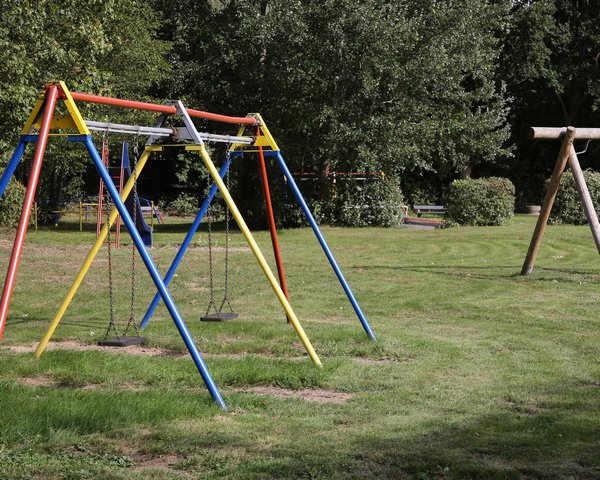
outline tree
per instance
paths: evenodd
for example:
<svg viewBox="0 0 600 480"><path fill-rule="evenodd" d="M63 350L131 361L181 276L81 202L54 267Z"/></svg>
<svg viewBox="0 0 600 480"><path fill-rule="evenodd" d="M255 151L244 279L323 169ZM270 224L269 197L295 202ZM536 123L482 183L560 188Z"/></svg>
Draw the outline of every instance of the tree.
<svg viewBox="0 0 600 480"><path fill-rule="evenodd" d="M49 0L5 0L0 5L0 65L0 108L4 113L0 121L0 149L2 162L6 162L17 141L20 129L32 108L43 84L53 80L64 80L71 89L85 91L139 97L147 94L151 86L163 78L168 72L169 65L164 58L169 46L167 42L157 39L155 33L158 26L158 15L141 0L97 0L93 1L71 0L56 2ZM81 150L67 149L55 142L50 142L40 185L43 195L58 198L63 191L72 194L81 193L84 173L88 163L86 155ZM83 111L96 113L102 118L104 109L91 107Z"/></svg>
<svg viewBox="0 0 600 480"><path fill-rule="evenodd" d="M462 1L392 2L376 0L326 0L319 2L292 0L266 0L256 3L233 0L207 3L194 10L191 0L164 3L163 14L170 19L164 26L174 44L174 75L165 89L169 96L186 96L204 108L230 113L261 111L295 170L318 173L323 180L322 187L311 192L313 198L328 202L331 189L325 180L329 171L384 170L390 178L404 177L407 189L414 183L410 179L431 171L446 182L483 162L494 162L507 153L501 147L507 135L505 123L506 107L500 86L495 83L498 41L495 35L503 20L504 7L492 6L485 1L471 0L466 9ZM254 190L242 191L242 197L249 201ZM248 201L254 211L256 202Z"/></svg>
<svg viewBox="0 0 600 480"><path fill-rule="evenodd" d="M514 1L510 17L510 27L503 42L502 67L503 76L508 86L508 93L514 100L509 120L513 128L513 140L517 147L516 161L512 174L523 202L537 202L541 200L544 181L552 169L556 153L556 146L547 142L532 142L527 136L528 126L579 126L598 127L597 111L600 104L600 70L599 66L600 50L600 2L586 0Z"/></svg>

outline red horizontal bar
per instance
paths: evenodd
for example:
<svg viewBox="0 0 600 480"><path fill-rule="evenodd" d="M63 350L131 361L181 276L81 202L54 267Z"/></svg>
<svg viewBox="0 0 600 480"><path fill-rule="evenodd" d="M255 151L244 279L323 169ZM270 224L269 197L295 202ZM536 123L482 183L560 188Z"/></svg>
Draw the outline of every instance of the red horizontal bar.
<svg viewBox="0 0 600 480"><path fill-rule="evenodd" d="M384 174L384 172L330 172L327 176L380 176ZM293 176L304 177L311 177L320 176L320 174L312 172L293 172Z"/></svg>
<svg viewBox="0 0 600 480"><path fill-rule="evenodd" d="M121 99L100 96L77 92L71 92L73 99L93 103L129 108L172 114L176 114L176 107ZM257 119L250 117L235 117L218 114L191 109L185 109L190 116L225 123L238 124L257 125Z"/></svg>
<svg viewBox="0 0 600 480"><path fill-rule="evenodd" d="M218 114L202 111L191 109L186 109L189 115L193 117L203 118L220 122L225 123L239 124L256 125L258 121L252 117L234 117Z"/></svg>
<svg viewBox="0 0 600 480"><path fill-rule="evenodd" d="M146 110L171 114L176 114L176 108L173 106L160 105L148 103L100 96L76 92L71 92L73 99L77 101L78 100L86 102L108 105L137 109Z"/></svg>

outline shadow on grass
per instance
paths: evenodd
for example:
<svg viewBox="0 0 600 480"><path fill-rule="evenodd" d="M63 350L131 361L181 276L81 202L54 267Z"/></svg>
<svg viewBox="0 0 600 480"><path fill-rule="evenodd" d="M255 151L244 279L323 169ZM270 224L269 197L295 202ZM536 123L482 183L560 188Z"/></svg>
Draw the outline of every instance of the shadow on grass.
<svg viewBox="0 0 600 480"><path fill-rule="evenodd" d="M387 479L410 478L422 479L461 478L557 478L590 479L600 477L600 423L588 421L598 415L598 386L590 384L577 389L579 395L572 396L573 386L561 386L559 394L564 396L553 401L521 402L507 398L496 412L468 419L456 425L441 421L424 434L409 438L400 426L391 424L388 430L373 429L368 433L356 436L347 443L342 443L317 453L313 448L296 449L294 458L290 458L290 450L270 452L277 458L287 458L286 464L280 465L278 470L266 467L253 469L251 473L303 477L308 470L316 478L370 478ZM421 429L427 429L429 425L422 425Z"/></svg>
<svg viewBox="0 0 600 480"><path fill-rule="evenodd" d="M389 436L374 434L362 438L359 447L361 460L374 464L374 468L383 468L382 478L394 478L394 472L401 471L423 478L522 478L526 477L563 478L598 478L600 474L600 464L597 453L600 447L600 430L597 422L589 422L597 413L597 399L588 398L573 405L565 405L560 401L529 405L507 402L508 410L475 418L456 426L441 427L408 442Z"/></svg>
<svg viewBox="0 0 600 480"><path fill-rule="evenodd" d="M442 266L438 265L407 265L403 266L387 265L356 265L351 267L345 267L349 270L376 270L403 271L418 273L426 272L437 275L485 280L494 279L530 279L527 281L553 282L556 281L570 283L581 283L582 277L591 282L596 282L600 281L600 271L596 270L571 269L567 268L536 268L535 273L527 276L520 275L520 268L515 268L515 266L501 266L497 265L483 266L455 265ZM510 271L510 273L493 273L485 274L486 269L488 271Z"/></svg>

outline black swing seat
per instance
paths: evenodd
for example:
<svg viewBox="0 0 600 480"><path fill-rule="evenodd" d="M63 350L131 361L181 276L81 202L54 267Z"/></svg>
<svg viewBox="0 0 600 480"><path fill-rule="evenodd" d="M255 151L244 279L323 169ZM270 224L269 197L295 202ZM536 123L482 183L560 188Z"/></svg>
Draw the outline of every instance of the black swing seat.
<svg viewBox="0 0 600 480"><path fill-rule="evenodd" d="M100 340L98 343L99 346L115 347L125 347L129 346L145 344L146 342L146 337L138 336L116 336Z"/></svg>
<svg viewBox="0 0 600 480"><path fill-rule="evenodd" d="M201 321L212 322L222 322L238 318L238 314L232 313L215 312L201 317Z"/></svg>

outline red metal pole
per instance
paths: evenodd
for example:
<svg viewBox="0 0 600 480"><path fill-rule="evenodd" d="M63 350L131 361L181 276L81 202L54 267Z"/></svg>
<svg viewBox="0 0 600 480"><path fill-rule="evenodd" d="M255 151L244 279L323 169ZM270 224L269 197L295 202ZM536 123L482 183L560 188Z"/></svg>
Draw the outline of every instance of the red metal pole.
<svg viewBox="0 0 600 480"><path fill-rule="evenodd" d="M96 236L99 236L102 228L103 218L104 188L103 180L100 178L98 199L97 206L97 227ZM108 143L106 139L104 139L102 145L102 160L104 165L106 166L108 159L109 152L108 147Z"/></svg>
<svg viewBox="0 0 600 480"><path fill-rule="evenodd" d="M71 92L71 95L74 100L107 105L144 110L170 114L175 114L177 110L175 106L163 105L106 97L77 92ZM218 114L192 109L186 109L187 113L191 116L224 123L253 125L257 124L257 119L250 117L235 117Z"/></svg>
<svg viewBox="0 0 600 480"><path fill-rule="evenodd" d="M289 297L282 260L277 234L274 214L272 205L267 173L265 161L262 147L258 146L258 150L260 175L265 201L267 213L269 228L276 265L281 288L287 300L289 301ZM256 135L260 137L260 128L256 128Z"/></svg>
<svg viewBox="0 0 600 480"><path fill-rule="evenodd" d="M79 101L129 108L145 110L163 113L174 114L176 113L176 107L167 105L160 105L149 103L100 96L77 92L71 92L71 96L75 101L79 100Z"/></svg>
<svg viewBox="0 0 600 480"><path fill-rule="evenodd" d="M54 111L58 94L57 86L51 84L46 91L46 104L35 153L33 158L32 167L26 192L21 215L13 247L2 296L0 302L0 340L2 337L7 317L17 272L31 212L32 205L37 186L42 163L47 143L50 126Z"/></svg>
<svg viewBox="0 0 600 480"><path fill-rule="evenodd" d="M255 125L257 124L257 119L250 117L234 117L218 114L202 111L191 109L186 109L188 113L191 117L197 117L224 123L238 124Z"/></svg>

